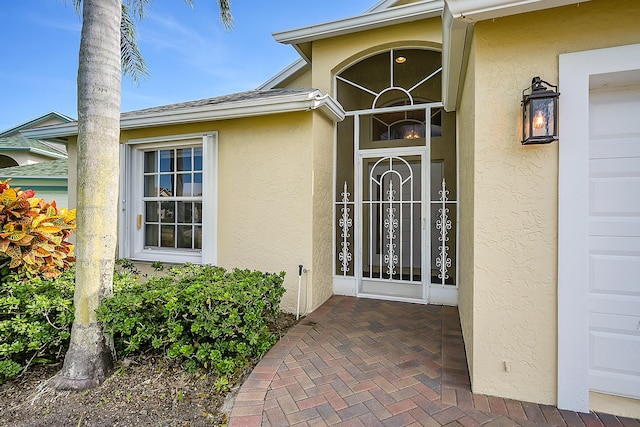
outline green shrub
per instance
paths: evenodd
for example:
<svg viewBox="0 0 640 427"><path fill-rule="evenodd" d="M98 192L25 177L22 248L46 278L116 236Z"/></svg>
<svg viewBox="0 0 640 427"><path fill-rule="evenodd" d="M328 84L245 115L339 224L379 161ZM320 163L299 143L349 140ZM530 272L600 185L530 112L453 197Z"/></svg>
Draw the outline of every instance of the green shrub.
<svg viewBox="0 0 640 427"><path fill-rule="evenodd" d="M36 277L24 282L20 276L8 276L0 285L0 384L16 376L33 364L49 363L62 360L68 347L73 315L72 307L75 272L73 268L63 272L54 279L45 279Z"/></svg>
<svg viewBox="0 0 640 427"><path fill-rule="evenodd" d="M73 298L75 278L75 268L72 267L53 279L34 277L26 281L22 275L16 274L7 276L0 284L0 384L27 370L32 365L45 364L62 361L68 348L71 328L74 316L73 307ZM129 287L138 282L131 274L116 272L114 276L114 288L121 289Z"/></svg>
<svg viewBox="0 0 640 427"><path fill-rule="evenodd" d="M98 318L105 324L105 330L113 336L117 353L124 356L148 350L162 350L169 358L180 362L185 369L207 368L224 377L245 366L254 358L262 355L274 344L277 338L268 328L276 316L284 289L282 285L284 273L274 274L238 269L229 272L219 267L187 264L180 267L172 267L167 275L160 277L152 277L145 284L129 283L116 292L114 297L104 301L98 311Z"/></svg>

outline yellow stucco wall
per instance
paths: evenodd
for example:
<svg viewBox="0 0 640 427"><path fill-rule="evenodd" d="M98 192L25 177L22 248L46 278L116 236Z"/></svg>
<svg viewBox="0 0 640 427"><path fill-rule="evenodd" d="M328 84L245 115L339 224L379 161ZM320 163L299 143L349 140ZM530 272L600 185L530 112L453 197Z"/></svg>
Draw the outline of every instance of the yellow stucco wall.
<svg viewBox="0 0 640 427"><path fill-rule="evenodd" d="M300 75L294 78L287 82L283 85L277 87L298 88L312 88L311 70L310 68L306 70Z"/></svg>
<svg viewBox="0 0 640 427"><path fill-rule="evenodd" d="M232 120L155 128L122 133L122 140L213 131L218 131L218 264L226 268L238 267L286 273L285 285L287 292L283 298L282 307L285 311L296 312L299 263L322 277L315 269L312 243L313 225L316 214L312 197L314 137L311 127L319 112L298 112ZM318 296L331 295L331 281L318 282L310 275L302 282ZM305 294L303 288L301 308L304 309ZM317 298L311 301L317 305Z"/></svg>
<svg viewBox="0 0 640 427"><path fill-rule="evenodd" d="M640 3L635 0L594 0L576 5L482 22L476 24L473 48L473 71L467 78L475 77L475 84L466 86L463 98L468 106L475 105L474 125L467 124L475 139L473 150L475 169L473 173L473 290L464 289L461 296L466 312L471 298L473 306L472 321L464 320L467 344L471 349L472 380L474 392L552 404L556 403L557 353L557 268L558 144L524 147L520 145L520 101L523 88L531 84L531 78L538 75L552 83L558 83L558 54L640 42L638 22Z"/></svg>
<svg viewBox="0 0 640 427"><path fill-rule="evenodd" d="M458 307L470 374L473 379L473 365L472 361L474 340L473 333L474 297L473 293L474 273L474 176L475 167L474 160L475 140L475 61L474 48L470 52L467 74L462 93L461 103L456 116L458 129L457 130L459 157L459 217L460 221L459 230L459 262L460 278L458 282Z"/></svg>
<svg viewBox="0 0 640 427"><path fill-rule="evenodd" d="M333 271L333 178L334 124L322 115L315 115L313 126L313 233L313 269L312 273L313 281L313 292L308 306L312 309L317 308L332 295Z"/></svg>

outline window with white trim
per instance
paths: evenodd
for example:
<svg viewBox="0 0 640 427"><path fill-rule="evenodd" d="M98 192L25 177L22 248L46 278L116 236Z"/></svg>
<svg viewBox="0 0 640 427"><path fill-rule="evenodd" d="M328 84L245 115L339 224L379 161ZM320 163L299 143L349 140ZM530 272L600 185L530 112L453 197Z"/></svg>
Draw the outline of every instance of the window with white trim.
<svg viewBox="0 0 640 427"><path fill-rule="evenodd" d="M144 152L144 215L144 249L155 248L188 249L201 250L202 246L202 146L189 147L154 149Z"/></svg>
<svg viewBox="0 0 640 427"><path fill-rule="evenodd" d="M126 218L121 227L120 256L140 260L174 262L216 263L216 256L217 190L216 186L217 164L217 135L213 133L204 135L185 135L162 138L129 141L123 151L123 193L125 197L123 210Z"/></svg>

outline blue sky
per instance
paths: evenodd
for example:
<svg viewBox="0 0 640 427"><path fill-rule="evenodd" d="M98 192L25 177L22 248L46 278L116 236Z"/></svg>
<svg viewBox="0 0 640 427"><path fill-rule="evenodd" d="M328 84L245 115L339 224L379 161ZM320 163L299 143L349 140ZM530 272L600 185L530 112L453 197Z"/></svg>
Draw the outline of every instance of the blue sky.
<svg viewBox="0 0 640 427"><path fill-rule="evenodd" d="M298 58L297 52L290 45L281 45L274 41L271 33L360 14L375 4L377 0L231 0L235 26L229 33L219 24L216 0L196 0L194 9L189 8L183 0L154 0L148 9L146 19L138 23L139 44L147 63L151 76L137 87L127 78L123 79L122 110L127 111L253 89ZM3 2L0 14L3 23L0 30L0 132L51 111L56 111L76 118L76 78L81 20L76 14L71 0L21 0Z"/></svg>

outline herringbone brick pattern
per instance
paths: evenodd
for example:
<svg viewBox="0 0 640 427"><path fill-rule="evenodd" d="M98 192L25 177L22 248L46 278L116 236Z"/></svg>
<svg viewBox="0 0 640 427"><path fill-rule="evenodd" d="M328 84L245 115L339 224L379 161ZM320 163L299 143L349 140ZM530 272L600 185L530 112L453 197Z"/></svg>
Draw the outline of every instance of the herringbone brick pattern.
<svg viewBox="0 0 640 427"><path fill-rule="evenodd" d="M230 427L255 426L466 426L506 427L511 426L606 426L640 427L639 421L602 414L581 414L559 410L555 407L516 401L471 393L457 308L432 306L333 296L329 301L298 324L263 358L242 386L236 398L229 422Z"/></svg>

